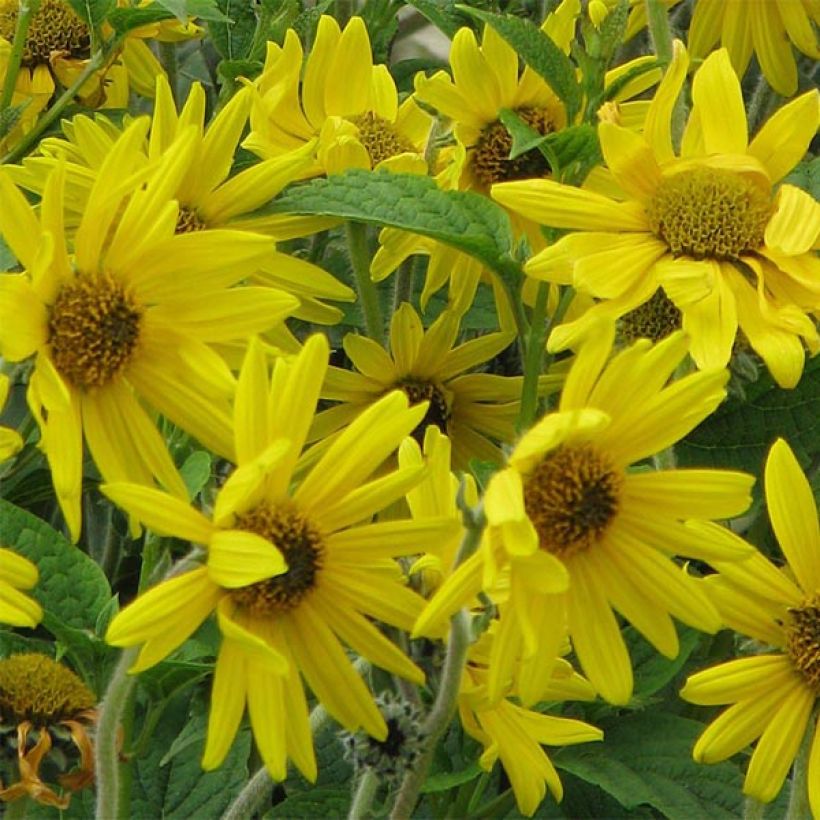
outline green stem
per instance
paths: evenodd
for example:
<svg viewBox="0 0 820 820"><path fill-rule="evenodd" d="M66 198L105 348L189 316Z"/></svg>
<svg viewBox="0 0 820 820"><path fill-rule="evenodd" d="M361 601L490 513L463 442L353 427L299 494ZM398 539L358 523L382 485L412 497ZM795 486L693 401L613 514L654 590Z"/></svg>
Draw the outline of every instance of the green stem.
<svg viewBox="0 0 820 820"><path fill-rule="evenodd" d="M399 267L395 275L393 297L393 312L395 313L404 302L411 302L415 276L415 271L422 259L421 257L411 257L403 262Z"/></svg>
<svg viewBox="0 0 820 820"><path fill-rule="evenodd" d="M346 226L346 233L352 267L367 334L372 339L380 344L384 344L384 326L377 288L370 275L370 255L367 240L367 226L362 223L347 221Z"/></svg>
<svg viewBox="0 0 820 820"><path fill-rule="evenodd" d="M466 610L461 610L452 617L448 645L436 700L422 727L426 739L424 749L415 766L405 776L390 814L390 820L404 820L411 816L434 756L437 743L446 731L456 709L461 679L472 637L471 620ZM483 509L480 505L476 510L464 509L463 518L466 529L456 560L456 567L469 557L478 547L486 521Z"/></svg>
<svg viewBox="0 0 820 820"><path fill-rule="evenodd" d="M536 297L531 317L530 330L526 346L522 392L518 423L519 430L523 432L532 425L537 411L538 397L538 379L542 371L545 350L546 324L546 310L549 293L549 285L544 282L539 282Z"/></svg>
<svg viewBox="0 0 820 820"><path fill-rule="evenodd" d="M31 148L74 99L87 80L104 65L107 57L119 43L119 38L115 38L109 45L107 49L98 51L93 55L82 72L72 85L66 90L38 121L35 127L29 132L25 136L16 147L0 160L0 164L6 164L16 162L28 153Z"/></svg>
<svg viewBox="0 0 820 820"><path fill-rule="evenodd" d="M159 52L162 66L166 73L172 96L176 107L179 107L177 48L174 42L161 42L159 44Z"/></svg>
<svg viewBox="0 0 820 820"><path fill-rule="evenodd" d="M128 675L128 670L133 664L139 652L138 648L130 648L123 651L112 676L100 707L97 727L95 749L96 783L97 792L95 814L96 820L117 820L121 817L120 794L120 785L119 736L121 721L136 682L136 677Z"/></svg>
<svg viewBox="0 0 820 820"><path fill-rule="evenodd" d="M816 718L809 720L807 728L796 758L793 764L788 807L784 820L803 820L812 816L808 793L808 768L812 741L815 731Z"/></svg>
<svg viewBox="0 0 820 820"><path fill-rule="evenodd" d="M673 40L669 24L667 7L662 0L645 0L649 31L654 51L658 58L667 65L671 62L673 54Z"/></svg>
<svg viewBox="0 0 820 820"><path fill-rule="evenodd" d="M4 112L11 104L16 82L25 48L28 30L32 17L37 13L41 0L20 0L12 47L9 57L2 93L0 97L0 113Z"/></svg>
<svg viewBox="0 0 820 820"><path fill-rule="evenodd" d="M348 820L358 820L369 815L372 803L378 790L380 782L378 776L372 769L368 767L364 771L360 779L348 813Z"/></svg>

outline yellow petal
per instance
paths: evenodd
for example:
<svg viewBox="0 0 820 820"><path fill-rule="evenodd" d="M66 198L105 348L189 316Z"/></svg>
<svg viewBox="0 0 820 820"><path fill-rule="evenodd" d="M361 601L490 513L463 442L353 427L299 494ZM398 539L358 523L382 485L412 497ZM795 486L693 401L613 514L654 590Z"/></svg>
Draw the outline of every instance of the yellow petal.
<svg viewBox="0 0 820 820"><path fill-rule="evenodd" d="M724 48L708 56L697 72L692 86L693 107L697 108L706 154L743 154L747 147L747 126L745 109L739 80L730 62L728 53Z"/></svg>
<svg viewBox="0 0 820 820"><path fill-rule="evenodd" d="M778 252L794 256L808 252L815 246L820 235L820 204L809 193L791 185L784 185L778 190L776 209L765 230L765 241L767 246Z"/></svg>
<svg viewBox="0 0 820 820"><path fill-rule="evenodd" d="M253 584L287 572L287 563L280 550L268 539L249 531L239 530L219 530L211 536L208 554L208 568L209 576L214 583L226 588L237 588Z"/></svg>

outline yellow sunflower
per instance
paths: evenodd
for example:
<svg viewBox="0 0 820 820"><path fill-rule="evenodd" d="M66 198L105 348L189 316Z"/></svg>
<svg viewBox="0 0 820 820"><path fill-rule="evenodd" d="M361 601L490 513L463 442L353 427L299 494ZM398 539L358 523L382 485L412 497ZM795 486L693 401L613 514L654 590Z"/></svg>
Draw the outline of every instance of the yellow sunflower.
<svg viewBox="0 0 820 820"><path fill-rule="evenodd" d="M33 588L37 582L39 574L36 566L23 557L8 549L0 548L0 622L14 626L33 627L39 623L43 614L39 604L20 591Z"/></svg>
<svg viewBox="0 0 820 820"><path fill-rule="evenodd" d="M140 118L125 131L101 166L75 239L75 254L66 251L63 224L63 175L60 167L49 179L37 216L20 191L1 173L0 231L25 270L20 274L0 274L0 355L13 362L35 357L27 398L41 429L41 443L49 462L54 486L72 538L79 538L83 439L105 480L157 481L183 499L188 495L144 401L220 455L232 456L229 402L235 388L234 376L210 344L244 339L279 322L297 307L297 300L273 288L230 287L253 271L272 252L273 241L261 235L223 229L175 235L179 207L166 197L182 152L170 151L148 185L141 187L144 172L135 149L145 137L148 121ZM189 130L179 139L190 146L195 135Z"/></svg>
<svg viewBox="0 0 820 820"><path fill-rule="evenodd" d="M311 423L327 365L328 345L324 335L311 337L293 361L278 359L270 380L261 346L252 343L240 375L233 421L238 466L219 492L210 519L170 495L138 485L114 484L103 487L108 496L155 530L205 546L205 565L155 586L114 618L106 639L115 646L143 645L133 672L149 668L182 644L214 610L223 636L216 665L204 768L218 767L230 748L247 702L251 723L262 758L274 778L284 779L288 756L309 780L317 775L302 676L329 713L350 732L361 727L380 741L388 735L385 722L362 679L352 668L343 644L380 667L420 684L424 674L380 633L371 618L409 630L424 601L407 587L394 557L425 550L453 532L450 518L369 523L373 515L405 494L423 477L423 465L373 475L426 413L424 404L409 408L406 396L395 390L362 413L294 486L292 477Z"/></svg>
<svg viewBox="0 0 820 820"><path fill-rule="evenodd" d="M820 232L820 205L808 193L788 184L777 185L803 156L820 123L820 94L815 90L796 99L774 114L749 144L741 88L725 49L712 54L696 73L692 91L694 103L678 156L673 149L670 123L673 107L686 75L689 59L681 43L676 42L674 59L650 107L643 136L608 122L598 127L606 164L628 199L624 201L546 180L505 183L492 188L494 199L546 225L573 231L526 263L526 272L533 277L568 285L605 301L577 322L556 329L548 342L553 350L569 346L599 312L618 317L649 301L659 289L682 313L682 327L691 335L691 354L699 368L723 367L728 362L739 327L780 385L792 388L799 380L805 360L803 341L812 353L820 349L820 337L808 313L820 309L820 262L812 250Z"/></svg>
<svg viewBox="0 0 820 820"><path fill-rule="evenodd" d="M565 746L603 739L603 731L581 721L557 716L525 708L514 701L514 691L495 703L487 697L486 671L495 634L491 631L484 634L479 642L471 648L462 677L458 700L459 713L463 729L485 747L478 764L488 772L499 758L514 792L519 811L526 816L532 816L545 797L548 789L558 803L563 799L563 788L558 774L542 746ZM566 700L595 700L595 692L589 682L575 672L565 660L558 659L553 669L553 676L540 694L540 700L554 702Z"/></svg>
<svg viewBox="0 0 820 820"><path fill-rule="evenodd" d="M288 183L301 178L312 163L310 146L261 162L230 176L238 144L246 124L251 102L250 88L241 89L205 126L206 100L202 86L195 82L181 111L178 115L165 75L156 78L155 108L147 142L141 148L149 165L147 179L154 173L168 174L168 152L177 152L172 175L165 182L165 196L178 202L177 234L223 228L264 233L278 239L290 237L298 217L254 218L250 213L277 195ZM58 163L66 164L66 223L74 228L81 218L101 166L123 131L99 114L93 119L83 115L63 123L66 138L47 137L40 149L45 156L28 157L21 166L8 166L8 173L18 185L42 195L48 176ZM325 271L307 261L272 249L268 258L259 262L258 270L248 279L249 283L280 287L301 300L293 316L306 321L327 324L338 322L343 314L339 309L322 304L321 299L354 301L354 292ZM193 144L180 138L185 130L194 130ZM168 200L154 207L170 207Z"/></svg>
<svg viewBox="0 0 820 820"><path fill-rule="evenodd" d="M251 117L251 133L242 145L264 158L280 156L318 139L312 175L335 173L351 168L375 169L380 168L403 172L427 173L427 164L424 155L432 118L421 110L410 96L399 105L395 83L386 65L374 65L368 33L362 17L353 16L342 31L332 17L324 15L319 20L313 47L303 69L303 50L297 33L289 28L282 47L269 42L264 71L254 84L256 91Z"/></svg>
<svg viewBox="0 0 820 820"><path fill-rule="evenodd" d="M727 626L774 650L729 661L690 676L680 696L693 703L710 706L732 704L707 727L694 747L694 759L707 764L724 760L757 740L744 782L744 792L765 803L776 798L807 732L811 733L807 777L809 801L813 818L820 818L820 731L814 708L820 698L820 530L812 489L787 443L779 438L772 447L765 466L765 494L772 526L788 566L778 568L761 554L736 566L714 563L721 573L704 581Z"/></svg>
<svg viewBox="0 0 820 820"><path fill-rule="evenodd" d="M454 347L459 331L460 317L445 310L426 332L413 307L405 303L392 315L389 352L367 337L349 333L343 340L343 347L357 372L330 366L322 393L323 398L342 403L318 414L311 438L325 437L351 421L378 398L395 389L403 391L412 403L429 402L427 410L413 434L421 442L428 424L436 426L451 439L454 466L465 470L471 458L499 462L504 459L497 443L513 440L523 378L468 372L487 362L510 345L516 336L511 331L487 334ZM542 377L541 388L545 392L559 384L559 377Z"/></svg>
<svg viewBox="0 0 820 820"><path fill-rule="evenodd" d="M798 89L798 76L793 47L814 60L820 59L820 49L816 28L820 23L820 5L814 0L767 0L763 2L750 2L746 0L696 0L689 29L688 44L693 59L702 59L712 50L717 42L727 49L732 66L741 78L746 72L752 53L756 55L761 71L773 89L783 96L792 96Z"/></svg>
<svg viewBox="0 0 820 820"><path fill-rule="evenodd" d="M613 324L600 322L584 343L567 377L558 410L545 416L522 437L508 458L507 467L492 477L483 500L488 524L480 548L443 583L413 631L422 635L481 590L490 591L501 570L509 573L509 594L498 602L499 628L488 670L488 697L496 701L512 679L525 703L534 702L551 673L551 662L567 632L585 674L599 693L612 703L625 704L631 696L633 683L630 659L613 609L630 621L665 657L676 657L679 642L671 616L709 633L721 627L718 613L696 581L670 558L676 554L703 559L736 560L752 551L718 528L708 539L690 528L688 520L726 518L742 513L750 502L751 476L731 471L628 469L677 442L715 409L725 395L726 371L699 372L667 384L686 353L688 344L680 331L654 347L643 339L607 363L614 335Z"/></svg>

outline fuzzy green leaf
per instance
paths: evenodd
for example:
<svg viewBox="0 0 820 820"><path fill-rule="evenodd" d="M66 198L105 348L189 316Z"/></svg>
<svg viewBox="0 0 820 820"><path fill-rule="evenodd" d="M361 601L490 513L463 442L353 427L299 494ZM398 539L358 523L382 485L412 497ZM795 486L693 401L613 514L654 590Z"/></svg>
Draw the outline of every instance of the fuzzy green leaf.
<svg viewBox="0 0 820 820"><path fill-rule="evenodd" d="M742 775L738 768L729 762L707 766L696 764L690 757L694 742L705 727L700 722L661 712L644 712L633 715L622 715L601 726L606 737L603 743L564 748L554 754L553 761L556 766L588 782L596 785L614 797L628 810L647 804L670 820L689 820L694 817L737 818L742 812Z"/></svg>
<svg viewBox="0 0 820 820"><path fill-rule="evenodd" d="M408 4L414 8L430 21L430 22L450 39L454 37L459 28L463 25L453 0L408 0Z"/></svg>
<svg viewBox="0 0 820 820"><path fill-rule="evenodd" d="M69 4L79 17L96 30L105 21L109 14L114 8L116 4L116 0L68 0Z"/></svg>
<svg viewBox="0 0 820 820"><path fill-rule="evenodd" d="M350 788L337 788L333 789L315 788L309 791L292 795L274 807L263 816L263 820L272 820L276 818L288 818L288 820L315 820L315 818L343 818L347 815L351 800Z"/></svg>
<svg viewBox="0 0 820 820"><path fill-rule="evenodd" d="M110 599L111 593L107 579L96 563L45 522L24 510L4 500L0 500L0 544L13 549L36 564L39 570L39 580L31 594L53 618L67 626L94 631L98 614Z"/></svg>
<svg viewBox="0 0 820 820"><path fill-rule="evenodd" d="M507 15L494 14L459 4L457 8L490 26L511 45L529 67L542 77L566 107L568 122L573 122L581 108L582 100L582 91L577 79L575 69L570 60L549 36L532 23L524 19Z"/></svg>
<svg viewBox="0 0 820 820"><path fill-rule="evenodd" d="M257 26L257 20L253 5L244 0L217 0L216 4L219 11L224 17L219 20L209 20L208 28L213 46L222 58L229 60L241 60L248 57L252 48Z"/></svg>
<svg viewBox="0 0 820 820"><path fill-rule="evenodd" d="M394 174L381 171L371 172L354 169L344 173L292 186L262 211L269 213L294 213L331 216L383 226L389 226L427 236L455 247L479 259L487 266L499 272L507 272L517 266L511 256L512 236L509 219L503 210L485 197L471 192L442 191L431 178L410 174Z"/></svg>

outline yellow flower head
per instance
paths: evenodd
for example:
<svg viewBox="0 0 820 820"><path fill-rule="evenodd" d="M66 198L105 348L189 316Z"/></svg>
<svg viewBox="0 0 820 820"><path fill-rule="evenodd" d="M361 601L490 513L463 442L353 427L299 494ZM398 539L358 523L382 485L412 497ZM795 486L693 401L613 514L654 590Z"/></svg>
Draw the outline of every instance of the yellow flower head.
<svg viewBox="0 0 820 820"><path fill-rule="evenodd" d="M820 337L808 313L820 309L820 263L813 252L820 230L820 205L807 193L789 184L777 185L803 156L820 123L820 94L812 90L777 111L749 144L741 88L724 49L711 55L696 73L692 93L694 103L678 154L672 146L671 115L688 68L688 56L678 41L674 59L650 107L643 136L610 122L600 123L599 135L606 164L625 195L626 201L544 180L508 183L493 187L494 199L546 225L573 231L528 261L525 269L530 276L565 284L604 301L579 321L558 328L548 341L552 350L569 347L597 315L621 316L647 302L660 289L681 313L682 328L692 337L691 355L701 369L726 366L739 328L781 386L794 387L803 371L804 341L812 353L820 349Z"/></svg>
<svg viewBox="0 0 820 820"><path fill-rule="evenodd" d="M9 802L29 798L44 805L66 809L70 803L71 793L93 784L94 775L93 747L86 728L96 720L96 698L78 676L65 666L42 654L27 653L13 655L0 661L0 722L5 730L14 726L14 739L0 735L0 748L7 743L14 748L18 763L20 780L5 787L0 782L0 801ZM77 770L58 775L59 785L69 793L59 794L41 779L40 766L48 758L54 738L69 734L73 744L69 757L76 757ZM61 749L50 762L63 768L74 763Z"/></svg>
<svg viewBox="0 0 820 820"><path fill-rule="evenodd" d="M33 588L37 582L39 574L36 566L23 557L8 549L0 548L0 623L32 628L40 622L43 614L41 606L21 591Z"/></svg>
<svg viewBox="0 0 820 820"><path fill-rule="evenodd" d="M399 105L396 87L386 65L374 65L368 33L362 18L353 16L342 31L332 17L323 15L319 21L312 50L303 67L303 50L296 31L289 29L282 47L269 42L264 71L255 84L256 94L251 116L251 133L243 145L265 158L275 157L318 140L312 174L337 173L349 168L383 168L404 172L427 173L424 153L432 120L409 98Z"/></svg>
<svg viewBox="0 0 820 820"><path fill-rule="evenodd" d="M418 315L407 302L394 314L391 324L389 352L367 337L348 333L342 344L358 373L331 366L322 393L323 398L345 403L319 414L312 436L318 438L336 430L357 416L378 398L395 389L403 391L413 405L426 401L428 408L413 435L420 443L429 424L435 426L449 437L452 443L454 466L465 469L471 458L500 462L503 457L496 442L510 441L514 436L514 423L518 413L521 378L468 372L489 360L510 345L514 337L512 332L490 333L454 347L459 330L460 318L447 310L425 331ZM545 379L542 383L545 390L551 382Z"/></svg>
<svg viewBox="0 0 820 820"><path fill-rule="evenodd" d="M232 455L229 402L235 388L234 376L211 345L238 340L271 327L295 309L296 299L272 288L229 288L256 269L273 251L273 242L265 236L227 229L175 235L179 206L166 195L178 154L169 151L156 175L142 188L145 169L137 149L144 138L148 122L141 118L128 127L101 165L75 238L75 253L66 252L63 222L63 175L61 167L50 177L37 215L16 187L0 174L3 208L0 212L0 231L24 268L23 274L0 274L0 355L13 362L35 357L27 398L41 429L41 445L49 461L54 486L73 539L79 537L83 439L105 480L157 481L182 498L187 498L186 488L142 399L219 454ZM190 147L196 134L188 129L179 139Z"/></svg>
<svg viewBox="0 0 820 820"><path fill-rule="evenodd" d="M750 553L720 530L707 540L690 528L688 520L723 518L738 515L749 505L752 476L730 471L629 469L633 465L674 444L714 410L725 395L726 371L698 372L667 383L687 351L687 341L680 332L654 347L643 339L608 362L615 329L601 322L586 341L568 374L558 410L545 416L521 438L508 459L508 467L492 476L483 500L488 525L480 549L443 584L414 629L421 634L482 589L489 591L501 570L509 571L509 594L499 604L499 630L488 674L488 695L495 701L513 678L524 703L534 702L551 673L551 662L567 632L587 678L604 698L619 705L628 702L632 691L632 668L614 611L621 612L664 656L676 657L679 641L670 615L710 633L721 626L717 611L695 580L670 558L671 554L732 560Z"/></svg>
<svg viewBox="0 0 820 820"><path fill-rule="evenodd" d="M820 818L820 729L812 710L820 699L820 528L812 489L788 444L779 438L770 450L765 469L765 496L773 529L788 565L778 568L760 553L734 566L712 561L720 573L703 581L728 627L778 651L733 660L690 676L680 696L703 706L731 705L711 723L694 746L694 759L706 763L722 761L756 741L744 783L744 793L768 803L778 794L806 733L811 732L807 780L812 817Z"/></svg>
<svg viewBox="0 0 820 820"><path fill-rule="evenodd" d="M388 729L364 682L351 666L343 645L382 668L420 684L424 674L374 627L371 618L409 630L424 601L406 586L394 557L425 551L452 534L455 522L446 518L369 523L373 515L401 497L421 479L425 467L413 465L373 476L425 414L425 404L410 408L404 394L394 390L363 413L294 484L294 472L313 418L327 364L328 346L324 336L312 336L291 363L279 358L270 379L262 347L252 342L240 375L234 414L234 431L237 466L217 495L211 519L179 500L150 488L126 484L105 485L106 494L154 530L204 545L206 564L155 586L113 619L106 640L117 646L143 645L133 672L148 668L180 646L213 611L223 634L216 667L204 768L218 767L230 748L246 704L261 756L274 778L285 778L287 757L312 781L317 775L302 677L331 715L350 732L361 728L383 741Z"/></svg>

